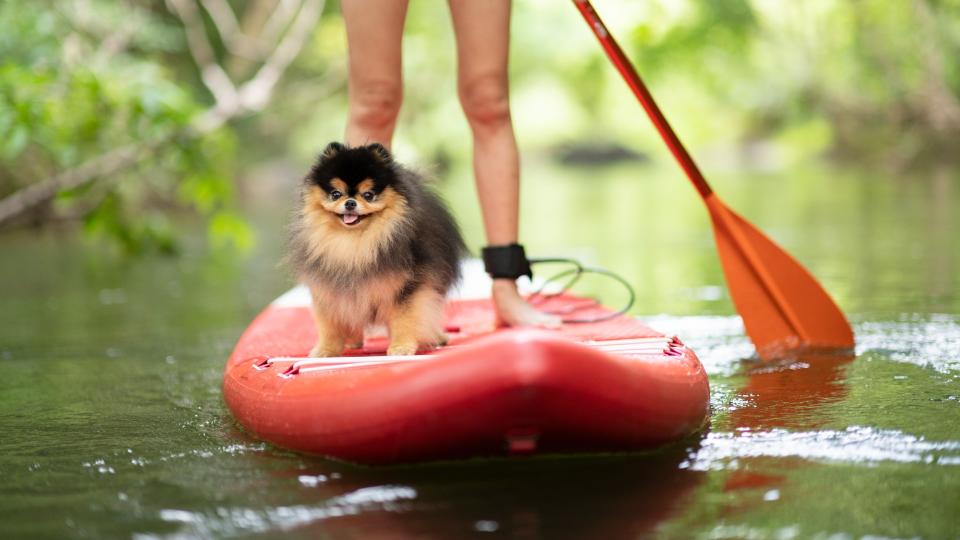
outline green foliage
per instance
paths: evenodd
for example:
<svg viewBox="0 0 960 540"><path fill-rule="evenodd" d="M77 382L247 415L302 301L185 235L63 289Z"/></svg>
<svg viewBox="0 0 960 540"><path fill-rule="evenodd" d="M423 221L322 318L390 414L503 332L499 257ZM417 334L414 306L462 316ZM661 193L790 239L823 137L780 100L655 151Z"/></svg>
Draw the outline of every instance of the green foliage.
<svg viewBox="0 0 960 540"><path fill-rule="evenodd" d="M827 154L862 161L895 155L908 162L929 158L949 160L950 146L960 134L960 64L952 60L960 56L960 3L952 1L914 0L903 2L759 2L755 0L600 0L593 3L636 66L674 126L690 146L720 148L719 155L739 156L738 146L762 142L790 160L807 160ZM511 55L511 93L514 118L524 152L546 150L563 143L598 140L635 146L650 153L661 153L662 145L571 3L538 0L514 2ZM399 151L429 164L449 155L460 161L469 160L470 138L457 102L455 45L447 8L427 3L411 3L404 35L405 98L395 144ZM296 147L303 161L323 142L341 136L345 117L345 91L319 98L304 85L279 109L295 132ZM346 48L340 15L328 12L311 48L298 63L302 75L318 77L342 67Z"/></svg>
<svg viewBox="0 0 960 540"><path fill-rule="evenodd" d="M954 59L960 51L958 3L923 0L904 2L760 2L745 0L689 0L674 2L662 0L637 19L629 41L630 53L653 78L671 80L673 87L695 83L712 105L735 111L734 127L744 139L768 138L810 121L825 121L832 129L823 142L834 150L859 157L885 153L892 147L918 158L932 157L910 147L945 148L960 134L960 79ZM680 14L664 25L667 6Z"/></svg>
<svg viewBox="0 0 960 540"><path fill-rule="evenodd" d="M258 161L291 158L302 168L326 142L342 137L346 116L346 41L338 3L330 1L308 44L285 73L267 110L200 138L182 136L210 100L185 45L183 29L162 0L92 0L0 1L0 198L117 148L162 140L139 165L60 194L55 201L30 215L34 222L80 217L93 234L111 239L128 251L174 250L180 222L197 214L207 221L211 245L242 247L253 239L234 203L237 172ZM762 148L779 167L826 155L897 164L928 159L956 159L955 142L960 135L960 43L960 3L956 0L911 0L904 2L760 2L756 0L605 0L595 5L636 65L677 131L698 157L705 146L722 159L753 155L743 149ZM513 115L524 155L582 141L615 143L664 157L662 144L572 5L548 0L523 0L514 2L510 65ZM457 99L455 42L446 5L411 1L403 38L405 98L394 144L402 159L428 164L468 163L472 141ZM270 1L231 2L243 24L243 11L269 13ZM254 61L232 58L224 66L234 76L256 69ZM225 43L214 38L215 54L226 57Z"/></svg>
<svg viewBox="0 0 960 540"><path fill-rule="evenodd" d="M79 217L90 233L109 239L130 253L148 250L174 251L176 234L173 219L187 216L174 210L185 206L210 219L231 211L233 192L228 167L233 137L225 130L199 139L183 138L196 114L204 109L189 84L175 77L168 55L182 54L181 30L145 5L95 1L75 4L51 2L0 2L0 196L5 196L116 149L132 145L143 147L144 158L140 165L95 179L89 184L60 194L38 217ZM223 242L219 238L250 237L243 220L233 219L228 226L220 224L210 229L217 242L244 245L249 242Z"/></svg>

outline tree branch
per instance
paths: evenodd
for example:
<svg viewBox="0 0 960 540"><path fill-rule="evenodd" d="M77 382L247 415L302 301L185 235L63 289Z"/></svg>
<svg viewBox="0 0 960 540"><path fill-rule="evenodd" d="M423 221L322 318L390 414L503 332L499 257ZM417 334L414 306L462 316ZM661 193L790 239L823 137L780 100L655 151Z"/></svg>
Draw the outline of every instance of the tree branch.
<svg viewBox="0 0 960 540"><path fill-rule="evenodd" d="M225 0L199 0L204 9L208 12L212 21L220 36L223 43L232 54L252 60L262 60L267 53L263 40L246 35L239 27L239 23L232 9Z"/></svg>
<svg viewBox="0 0 960 540"><path fill-rule="evenodd" d="M203 25L202 17L194 0L166 0L169 6L183 22L190 52L198 66L203 81L215 99L214 105L196 116L187 127L147 141L142 141L113 149L78 166L23 188L0 200L0 226L53 199L58 193L85 185L100 178L116 174L140 162L161 146L177 138L195 138L210 132L247 111L260 111L266 106L279 79L302 49L322 12L325 0L303 0L300 7L287 32L253 78L237 88L217 61Z"/></svg>
<svg viewBox="0 0 960 540"><path fill-rule="evenodd" d="M238 106L238 97L236 87L217 61L205 29L201 15L193 0L167 0L167 4L183 22L189 50L201 73L201 79L213 96L219 107L230 109Z"/></svg>
<svg viewBox="0 0 960 540"><path fill-rule="evenodd" d="M300 51L316 25L325 4L324 0L305 0L287 32L272 54L252 79L243 85L240 89L240 95L243 106L251 110L257 111L261 110L269 100L274 87L283 73Z"/></svg>
<svg viewBox="0 0 960 540"><path fill-rule="evenodd" d="M19 215L52 199L60 192L79 187L99 177L114 174L140 161L144 155L168 140L167 137L148 142L135 143L115 149L88 161L73 169L65 171L45 180L23 188L0 201L0 224L4 224Z"/></svg>
<svg viewBox="0 0 960 540"><path fill-rule="evenodd" d="M298 4L295 0L278 0L276 5L269 18L264 25L261 35L261 39L266 42L276 42L290 23L297 12Z"/></svg>
<svg viewBox="0 0 960 540"><path fill-rule="evenodd" d="M239 23L232 9L225 0L200 0L200 3L209 14L222 38L226 42L230 41L238 31Z"/></svg>

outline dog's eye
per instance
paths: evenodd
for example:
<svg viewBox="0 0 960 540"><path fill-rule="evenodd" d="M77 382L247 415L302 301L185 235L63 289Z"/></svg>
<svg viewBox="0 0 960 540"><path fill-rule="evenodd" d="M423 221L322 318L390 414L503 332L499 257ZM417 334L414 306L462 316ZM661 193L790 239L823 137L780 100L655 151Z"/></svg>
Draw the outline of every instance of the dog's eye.
<svg viewBox="0 0 960 540"><path fill-rule="evenodd" d="M375 196L374 192L368 191L367 191L362 193L362 197L368 202L373 200Z"/></svg>
<svg viewBox="0 0 960 540"><path fill-rule="evenodd" d="M341 191L335 190L331 192L330 193L330 197L332 200L336 200L340 198L342 195Z"/></svg>

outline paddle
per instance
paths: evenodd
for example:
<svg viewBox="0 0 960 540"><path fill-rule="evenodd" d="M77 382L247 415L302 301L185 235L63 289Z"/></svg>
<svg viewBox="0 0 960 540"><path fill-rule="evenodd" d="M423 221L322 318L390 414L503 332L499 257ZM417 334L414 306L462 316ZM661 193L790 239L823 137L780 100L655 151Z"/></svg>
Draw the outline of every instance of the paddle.
<svg viewBox="0 0 960 540"><path fill-rule="evenodd" d="M799 349L851 349L854 344L853 333L843 314L817 281L801 265L754 226L728 208L714 193L660 110L641 79L588 0L573 0L615 66L638 99L661 136L708 208L723 269L734 304L743 320L746 331L756 347L761 358L767 359L794 352Z"/></svg>

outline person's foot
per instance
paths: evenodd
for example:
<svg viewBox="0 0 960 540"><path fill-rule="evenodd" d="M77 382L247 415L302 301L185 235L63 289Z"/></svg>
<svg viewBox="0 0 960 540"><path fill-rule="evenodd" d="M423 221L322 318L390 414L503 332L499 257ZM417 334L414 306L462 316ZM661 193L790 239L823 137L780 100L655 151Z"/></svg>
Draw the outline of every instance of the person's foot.
<svg viewBox="0 0 960 540"><path fill-rule="evenodd" d="M538 311L533 307L519 294L515 281L507 279L494 279L492 290L492 296L496 309L498 326L533 326L552 329L560 328L562 322L560 317Z"/></svg>

